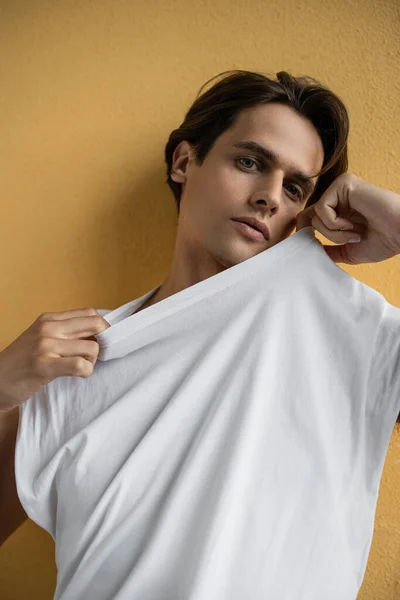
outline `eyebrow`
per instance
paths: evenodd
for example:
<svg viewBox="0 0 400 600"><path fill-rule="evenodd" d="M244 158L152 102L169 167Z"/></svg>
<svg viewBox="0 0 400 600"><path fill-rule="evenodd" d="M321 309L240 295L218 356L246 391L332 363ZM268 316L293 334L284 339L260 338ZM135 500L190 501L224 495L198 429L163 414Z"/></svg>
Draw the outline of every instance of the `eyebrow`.
<svg viewBox="0 0 400 600"><path fill-rule="evenodd" d="M243 140L234 144L234 148L241 148L246 149L252 151L267 160L277 165L281 165L282 161L278 155L268 148L261 145L256 142L247 140ZM310 176L299 170L296 169L291 171L292 176L296 179L302 182L309 193L310 193L315 189L316 185L313 181L311 176Z"/></svg>

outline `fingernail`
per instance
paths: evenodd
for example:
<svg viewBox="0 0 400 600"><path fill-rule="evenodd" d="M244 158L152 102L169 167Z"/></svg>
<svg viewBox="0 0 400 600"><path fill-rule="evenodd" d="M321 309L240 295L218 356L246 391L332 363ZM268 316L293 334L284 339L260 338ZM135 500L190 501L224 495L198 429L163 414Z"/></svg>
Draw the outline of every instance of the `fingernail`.
<svg viewBox="0 0 400 600"><path fill-rule="evenodd" d="M355 243L360 242L361 238L359 237L354 237L356 238L352 238L347 241L350 243Z"/></svg>

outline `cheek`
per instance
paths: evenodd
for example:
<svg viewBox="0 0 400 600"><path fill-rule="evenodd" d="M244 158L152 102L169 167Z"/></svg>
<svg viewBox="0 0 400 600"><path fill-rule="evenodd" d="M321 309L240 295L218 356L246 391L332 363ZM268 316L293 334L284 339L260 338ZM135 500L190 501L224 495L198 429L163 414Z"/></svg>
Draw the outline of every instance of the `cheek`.
<svg viewBox="0 0 400 600"><path fill-rule="evenodd" d="M190 192L190 196L201 202L202 206L214 207L217 211L234 198L240 196L239 190L243 188L243 182L232 169L219 167L208 171L199 171L191 182Z"/></svg>
<svg viewBox="0 0 400 600"><path fill-rule="evenodd" d="M245 174L241 172L237 169L229 166L224 168L220 168L215 174L213 178L213 190L218 194L221 203L232 206L236 202L243 202L251 195L254 187L255 181Z"/></svg>
<svg viewBox="0 0 400 600"><path fill-rule="evenodd" d="M207 220L213 219L212 216L237 214L243 204L252 194L255 180L231 166L223 166L219 165L218 168L205 170L200 168L188 182L186 188L186 203L187 209L190 213L192 218L199 224L204 222L205 213L209 214Z"/></svg>
<svg viewBox="0 0 400 600"><path fill-rule="evenodd" d="M229 191L237 189L238 187L242 188L246 188L250 187L251 183L251 178L243 172L236 168L232 166L228 166L219 170L217 177L221 186Z"/></svg>

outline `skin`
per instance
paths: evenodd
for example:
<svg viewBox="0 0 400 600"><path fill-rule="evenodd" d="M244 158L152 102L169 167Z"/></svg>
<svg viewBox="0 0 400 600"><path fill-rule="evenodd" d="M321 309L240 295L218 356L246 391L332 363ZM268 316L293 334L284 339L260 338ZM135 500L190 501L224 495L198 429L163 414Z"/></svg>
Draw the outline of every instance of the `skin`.
<svg viewBox="0 0 400 600"><path fill-rule="evenodd" d="M137 312L178 292L249 258L271 247L290 236L296 226L296 217L305 207L312 192L304 192L301 182L292 177L292 171L298 169L311 176L319 172L323 164L324 154L322 142L317 131L311 122L297 114L291 107L276 103L270 103L265 105L257 105L241 111L234 125L218 137L201 167L196 165L191 144L184 140L177 146L173 154L172 179L182 184L182 192L174 254L168 275L157 291ZM245 236L231 219L243 216L252 216L264 221L269 226L270 240L255 241ZM231 146L241 140L251 140L269 148L280 156L282 163L277 165L268 161L263 164L257 154L247 149L236 149ZM312 178L315 186L318 180L317 176Z"/></svg>

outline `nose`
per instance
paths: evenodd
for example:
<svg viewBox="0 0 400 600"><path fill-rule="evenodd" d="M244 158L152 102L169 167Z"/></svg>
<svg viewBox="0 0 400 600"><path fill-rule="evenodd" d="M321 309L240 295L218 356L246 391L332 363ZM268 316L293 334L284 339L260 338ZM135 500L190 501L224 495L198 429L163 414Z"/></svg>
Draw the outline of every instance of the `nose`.
<svg viewBox="0 0 400 600"><path fill-rule="evenodd" d="M269 172L263 179L261 186L257 190L255 197L257 201L262 200L272 209L276 211L282 201L283 181L283 174L279 171Z"/></svg>

